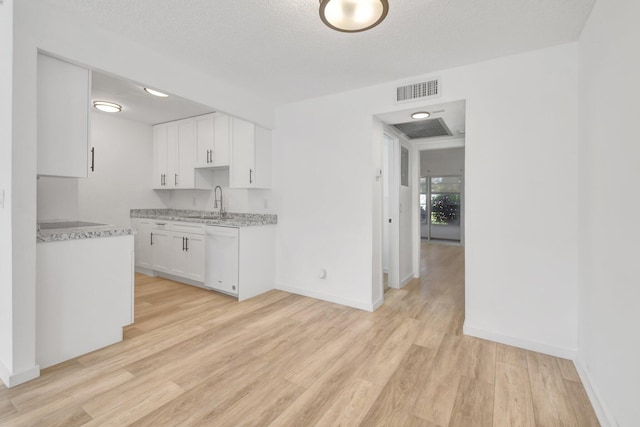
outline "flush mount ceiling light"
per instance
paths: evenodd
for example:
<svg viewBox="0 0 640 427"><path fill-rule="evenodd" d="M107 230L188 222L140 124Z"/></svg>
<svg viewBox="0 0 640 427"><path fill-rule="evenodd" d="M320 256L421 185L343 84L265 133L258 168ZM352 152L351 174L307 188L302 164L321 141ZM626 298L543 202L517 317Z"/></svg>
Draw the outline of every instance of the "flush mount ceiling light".
<svg viewBox="0 0 640 427"><path fill-rule="evenodd" d="M102 111L111 113L120 112L122 108L121 106L115 103L103 101L93 101L93 106L97 109Z"/></svg>
<svg viewBox="0 0 640 427"><path fill-rule="evenodd" d="M374 27L384 20L387 15L389 7L388 0L320 0L320 17L326 25L335 30L343 32L358 32L367 30Z"/></svg>
<svg viewBox="0 0 640 427"><path fill-rule="evenodd" d="M424 112L424 111L422 112L416 112L411 115L412 118L415 119L422 119L427 118L431 115L430 114L429 112Z"/></svg>
<svg viewBox="0 0 640 427"><path fill-rule="evenodd" d="M166 94L156 90L145 87L144 90L148 93L155 96L165 98L169 96L169 95Z"/></svg>

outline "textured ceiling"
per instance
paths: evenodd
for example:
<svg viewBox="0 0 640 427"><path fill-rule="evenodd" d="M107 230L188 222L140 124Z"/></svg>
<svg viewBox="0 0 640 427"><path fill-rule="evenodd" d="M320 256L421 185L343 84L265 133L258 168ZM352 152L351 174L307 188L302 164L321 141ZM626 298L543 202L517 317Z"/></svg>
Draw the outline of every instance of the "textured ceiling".
<svg viewBox="0 0 640 427"><path fill-rule="evenodd" d="M92 76L92 101L103 101L114 102L122 106L122 111L118 113L107 113L94 109L97 114L105 114L149 124L156 124L209 113L214 111L213 109L173 95L166 98L162 98L151 95L144 91L145 85L132 82L121 78L117 78L93 71Z"/></svg>
<svg viewBox="0 0 640 427"><path fill-rule="evenodd" d="M197 67L225 81L243 86L277 102L288 102L394 80L577 40L595 0L390 0L389 16L381 25L367 32L352 34L334 32L319 21L318 0L40 0L70 12L85 20Z"/></svg>

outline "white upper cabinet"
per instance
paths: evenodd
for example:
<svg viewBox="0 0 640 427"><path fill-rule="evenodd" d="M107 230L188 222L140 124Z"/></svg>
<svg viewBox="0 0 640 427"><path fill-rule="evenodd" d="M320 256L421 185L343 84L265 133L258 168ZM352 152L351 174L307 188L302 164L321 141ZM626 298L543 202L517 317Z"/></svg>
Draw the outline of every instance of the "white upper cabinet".
<svg viewBox="0 0 640 427"><path fill-rule="evenodd" d="M160 124L154 126L154 166L153 189L212 189L212 176L205 171L196 169L196 122L194 118Z"/></svg>
<svg viewBox="0 0 640 427"><path fill-rule="evenodd" d="M90 154L90 89L90 70L38 53L37 95L37 132L38 136L37 157L37 174L45 176L88 177Z"/></svg>
<svg viewBox="0 0 640 427"><path fill-rule="evenodd" d="M201 188L196 186L195 177L196 149L195 145L195 121L192 119L186 119L177 122L176 159L176 167L173 178L175 188Z"/></svg>
<svg viewBox="0 0 640 427"><path fill-rule="evenodd" d="M229 166L230 126L230 117L219 113L213 113L202 116L195 117L197 155L197 167L201 168L210 167L220 167Z"/></svg>
<svg viewBox="0 0 640 427"><path fill-rule="evenodd" d="M260 127L252 123L239 119L231 118L231 148L230 171L230 188L257 188L266 189L271 187L271 131Z"/></svg>

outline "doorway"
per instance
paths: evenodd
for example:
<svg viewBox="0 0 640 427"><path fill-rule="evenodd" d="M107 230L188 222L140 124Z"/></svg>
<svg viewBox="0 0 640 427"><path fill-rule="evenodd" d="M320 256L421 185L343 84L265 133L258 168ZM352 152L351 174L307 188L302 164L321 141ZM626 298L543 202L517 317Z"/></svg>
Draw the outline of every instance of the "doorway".
<svg viewBox="0 0 640 427"><path fill-rule="evenodd" d="M419 162L418 178L419 188L417 196L419 215L419 239L434 243L463 244L464 240L464 216L465 212L464 197L464 161L465 153L464 145L444 148L431 149L431 147L424 147L418 152Z"/></svg>
<svg viewBox="0 0 640 427"><path fill-rule="evenodd" d="M461 174L452 176L432 176L420 177L420 192L419 197L420 213L421 239L461 243L462 227L462 193L463 179Z"/></svg>

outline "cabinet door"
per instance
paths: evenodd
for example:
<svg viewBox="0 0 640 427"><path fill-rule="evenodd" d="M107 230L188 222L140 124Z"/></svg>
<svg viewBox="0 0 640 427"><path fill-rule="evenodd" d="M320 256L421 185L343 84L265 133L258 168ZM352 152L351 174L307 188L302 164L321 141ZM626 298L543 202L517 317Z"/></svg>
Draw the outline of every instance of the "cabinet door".
<svg viewBox="0 0 640 427"><path fill-rule="evenodd" d="M254 175L255 171L254 154L255 125L240 119L231 118L231 151L230 174L230 188L252 188L254 185Z"/></svg>
<svg viewBox="0 0 640 427"><path fill-rule="evenodd" d="M254 153L254 166L253 181L251 184L252 188L256 188L267 189L271 187L272 163L272 139L270 130L256 126L255 130Z"/></svg>
<svg viewBox="0 0 640 427"><path fill-rule="evenodd" d="M90 70L38 53L37 60L38 68L37 79L37 174L42 175L68 177L88 177L89 144L90 138L89 128Z"/></svg>
<svg viewBox="0 0 640 427"><path fill-rule="evenodd" d="M213 161L213 166L219 167L224 166L229 166L230 160L230 117L222 114L216 114L214 118L214 134Z"/></svg>
<svg viewBox="0 0 640 427"><path fill-rule="evenodd" d="M214 130L214 121L215 119L213 114L197 117L195 119L196 147L197 153L196 155L198 167L206 167L211 166L213 162L214 140L215 131Z"/></svg>
<svg viewBox="0 0 640 427"><path fill-rule="evenodd" d="M192 280L200 282L204 282L204 267L205 261L204 236L202 235L189 234L185 236L187 240L186 244L188 259L187 277Z"/></svg>
<svg viewBox="0 0 640 427"><path fill-rule="evenodd" d="M153 188L158 189L162 189L167 188L168 160L169 153L168 138L168 126L163 124L154 126L154 165Z"/></svg>
<svg viewBox="0 0 640 427"><path fill-rule="evenodd" d="M162 188L176 188L178 180L179 157L178 146L179 131L177 123L171 123L167 125L167 168L167 173L165 179L165 184Z"/></svg>
<svg viewBox="0 0 640 427"><path fill-rule="evenodd" d="M169 272L171 265L171 233L165 230L161 230L153 228L151 232L152 251L153 269L158 271Z"/></svg>
<svg viewBox="0 0 640 427"><path fill-rule="evenodd" d="M135 238L135 265L142 268L153 269L153 261L151 241L151 221L143 219L135 219L132 223L137 232Z"/></svg>
<svg viewBox="0 0 640 427"><path fill-rule="evenodd" d="M194 169L196 164L195 133L194 119L188 119L178 122L177 129L177 159L174 184L176 188L195 188L195 178Z"/></svg>
<svg viewBox="0 0 640 427"><path fill-rule="evenodd" d="M188 267L188 254L186 250L186 235L179 233L171 235L171 264L170 273L176 275L176 276L187 277Z"/></svg>

